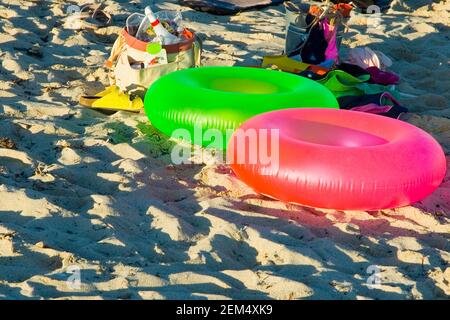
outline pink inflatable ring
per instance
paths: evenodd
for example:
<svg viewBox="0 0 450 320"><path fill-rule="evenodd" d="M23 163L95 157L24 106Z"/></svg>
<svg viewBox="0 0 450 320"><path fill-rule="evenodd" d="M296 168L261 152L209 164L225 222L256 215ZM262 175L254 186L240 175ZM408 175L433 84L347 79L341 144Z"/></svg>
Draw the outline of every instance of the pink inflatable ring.
<svg viewBox="0 0 450 320"><path fill-rule="evenodd" d="M445 176L446 166L445 156L441 147L429 134L414 126L398 120L371 114L353 111L330 109L287 109L260 114L247 121L233 134L228 147L228 158L236 175L257 192L282 201L301 204L314 207L344 210L377 210L405 206L420 200L433 192L439 185ZM248 132L257 130L257 141L250 141ZM263 152L270 154L269 162L267 157L262 161ZM257 161L249 161L257 154ZM242 139L242 133L246 133L246 138ZM268 143L264 147L261 142Z"/></svg>

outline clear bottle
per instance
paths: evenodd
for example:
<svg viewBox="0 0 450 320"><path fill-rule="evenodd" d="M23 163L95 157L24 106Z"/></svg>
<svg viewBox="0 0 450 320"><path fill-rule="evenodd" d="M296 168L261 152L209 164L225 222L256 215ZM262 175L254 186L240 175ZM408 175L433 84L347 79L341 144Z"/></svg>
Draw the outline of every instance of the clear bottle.
<svg viewBox="0 0 450 320"><path fill-rule="evenodd" d="M145 9L145 14L155 34L162 40L162 44L164 45L168 45L176 43L180 42L179 41L178 37L177 37L166 30L164 26L161 23L156 17L149 6L148 5ZM142 31L141 29L137 32Z"/></svg>

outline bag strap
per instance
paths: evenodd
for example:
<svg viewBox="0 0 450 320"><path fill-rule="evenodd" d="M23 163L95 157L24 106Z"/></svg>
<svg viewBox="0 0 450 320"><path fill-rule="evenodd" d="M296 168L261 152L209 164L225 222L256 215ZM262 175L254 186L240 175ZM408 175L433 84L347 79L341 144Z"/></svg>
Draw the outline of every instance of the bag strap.
<svg viewBox="0 0 450 320"><path fill-rule="evenodd" d="M199 36L195 35L194 44L193 42L194 57L194 61L195 67L200 67L201 65L201 56L203 48L203 42L201 38Z"/></svg>
<svg viewBox="0 0 450 320"><path fill-rule="evenodd" d="M108 69L112 69L119 56L123 51L125 47L125 40L121 33L119 33L119 35L114 44L112 48L111 53L109 57L105 62L104 64Z"/></svg>

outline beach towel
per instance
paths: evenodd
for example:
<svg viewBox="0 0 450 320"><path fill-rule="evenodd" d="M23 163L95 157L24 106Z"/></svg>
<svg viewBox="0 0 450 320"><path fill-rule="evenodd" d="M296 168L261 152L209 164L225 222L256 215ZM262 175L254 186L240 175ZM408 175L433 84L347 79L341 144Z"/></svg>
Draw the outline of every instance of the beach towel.
<svg viewBox="0 0 450 320"><path fill-rule="evenodd" d="M401 114L408 112L408 109L402 106L399 102L391 93L387 92L383 92L375 94L368 94L360 96L342 96L337 99L340 107L342 109L372 113L381 115L393 118L399 118Z"/></svg>
<svg viewBox="0 0 450 320"><path fill-rule="evenodd" d="M286 0L179 0L180 4L190 7L195 10L209 13L219 15L231 15L241 11L272 5L277 5L282 3Z"/></svg>
<svg viewBox="0 0 450 320"><path fill-rule="evenodd" d="M341 70L333 70L328 73L325 78L318 80L317 81L329 89L335 96L337 98L345 96L360 96L380 93L384 92L388 92L395 96L396 93L394 88L377 84L369 83L368 82L370 79L370 75L362 75L358 77L355 77L350 74L345 72Z"/></svg>
<svg viewBox="0 0 450 320"><path fill-rule="evenodd" d="M384 70L392 65L392 60L380 51L370 49L369 47L358 47L350 49L349 54L349 62L356 65L360 66L362 68L366 69L373 66L379 68L380 70Z"/></svg>
<svg viewBox="0 0 450 320"><path fill-rule="evenodd" d="M381 71L380 69L374 66L366 69L366 70L370 75L371 77L369 82L384 85L391 85L396 84L399 82L400 78L398 75L392 72Z"/></svg>

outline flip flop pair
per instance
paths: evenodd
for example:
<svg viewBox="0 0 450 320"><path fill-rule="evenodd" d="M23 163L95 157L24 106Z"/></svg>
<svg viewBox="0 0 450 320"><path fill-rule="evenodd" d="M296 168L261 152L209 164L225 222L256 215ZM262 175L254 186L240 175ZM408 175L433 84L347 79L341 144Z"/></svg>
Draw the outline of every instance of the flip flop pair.
<svg viewBox="0 0 450 320"><path fill-rule="evenodd" d="M76 30L81 29L87 29L94 30L111 25L112 21L112 17L108 12L103 11L104 5L103 3L97 4L88 3L83 5L80 7L75 7L75 10L70 10L72 11L66 19L65 18L64 27L67 29L72 29ZM72 5L69 9L73 9Z"/></svg>

